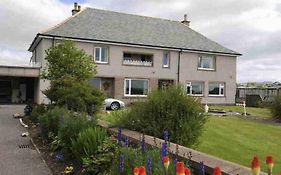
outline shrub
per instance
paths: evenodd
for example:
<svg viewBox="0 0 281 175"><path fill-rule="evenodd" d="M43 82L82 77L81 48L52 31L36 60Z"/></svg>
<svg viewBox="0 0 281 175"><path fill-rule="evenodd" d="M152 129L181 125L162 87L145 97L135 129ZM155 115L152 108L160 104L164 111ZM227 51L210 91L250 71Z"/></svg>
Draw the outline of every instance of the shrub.
<svg viewBox="0 0 281 175"><path fill-rule="evenodd" d="M96 155L89 157L83 158L83 165L86 174L96 174L94 175L101 174L105 174L109 172L113 164L112 162L116 159L117 155L116 154L117 149L118 151L118 147L114 141L109 138L106 138L102 144L100 147L99 145Z"/></svg>
<svg viewBox="0 0 281 175"><path fill-rule="evenodd" d="M55 108L48 110L43 116L39 117L39 120L42 137L46 139L50 139L49 136L51 133L52 137L54 137L58 135L58 133L59 127L63 121L63 118L67 115L69 114L68 110L64 108L55 107Z"/></svg>
<svg viewBox="0 0 281 175"><path fill-rule="evenodd" d="M76 158L77 160L81 162L82 160L82 158L90 157L96 154L99 146L100 146L107 137L107 135L106 130L103 129L99 127L91 127L93 128L88 128L84 130L79 133L76 139L71 139L71 143L72 147L71 149L73 154Z"/></svg>
<svg viewBox="0 0 281 175"><path fill-rule="evenodd" d="M281 95L277 96L276 96L273 101L270 107L271 111L272 114L275 119L277 119L281 120Z"/></svg>
<svg viewBox="0 0 281 175"><path fill-rule="evenodd" d="M119 125L124 125L124 127L151 135L156 137L163 138L162 133L166 128L170 133L170 141L186 146L191 146L197 144L197 138L201 135L206 118L203 114L203 109L201 104L194 98L186 95L184 89L178 86L166 88L165 89L151 92L148 96L147 101L138 103L134 105L128 113L122 119L118 121Z"/></svg>
<svg viewBox="0 0 281 175"><path fill-rule="evenodd" d="M82 130L90 127L94 127L96 124L96 122L88 119L88 117L86 114L76 113L70 113L68 116L64 117L63 123L61 125L58 132L58 137L60 141L60 145L62 149L63 147L64 152L70 152L71 144L71 140L75 139Z"/></svg>
<svg viewBox="0 0 281 175"><path fill-rule="evenodd" d="M30 114L29 118L32 122L37 123L40 116L44 115L44 114L47 110L47 106L43 104L39 105L33 105L31 114Z"/></svg>

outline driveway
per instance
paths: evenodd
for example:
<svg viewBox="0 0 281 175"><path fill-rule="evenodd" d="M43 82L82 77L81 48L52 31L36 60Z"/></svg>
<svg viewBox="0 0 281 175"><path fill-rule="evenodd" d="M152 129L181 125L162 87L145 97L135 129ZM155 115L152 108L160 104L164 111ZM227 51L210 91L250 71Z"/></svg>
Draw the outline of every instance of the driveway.
<svg viewBox="0 0 281 175"><path fill-rule="evenodd" d="M51 175L50 171L43 162L39 155L32 145L28 137L25 138L21 137L21 133L27 130L21 126L18 119L14 119L11 114L18 113L23 113L24 105L0 105L0 174L7 175L17 175L15 174L24 175Z"/></svg>

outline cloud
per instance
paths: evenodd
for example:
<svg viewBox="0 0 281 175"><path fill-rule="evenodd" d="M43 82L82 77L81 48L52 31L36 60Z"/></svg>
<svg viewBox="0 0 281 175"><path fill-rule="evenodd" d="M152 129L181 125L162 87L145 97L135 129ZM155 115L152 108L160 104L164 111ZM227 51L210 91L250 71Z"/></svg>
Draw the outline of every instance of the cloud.
<svg viewBox="0 0 281 175"><path fill-rule="evenodd" d="M191 27L211 39L244 55L238 59L237 66L237 73L238 81L245 81L249 80L253 81L276 80L280 80L280 68L277 63L281 58L281 53L280 49L281 41L281 3L275 0L246 0L237 2L236 0L208 0L192 0L188 1L184 0L152 0L148 1L138 0L108 0L104 1L88 0L79 0L82 4L82 8L86 6L110 10L136 14L170 19L179 21L183 19L183 14L187 13L188 17L191 21ZM1 35L0 46L0 64L4 63L17 64L15 63L24 64L29 61L30 54L26 51L36 34L58 23L71 15L72 1L68 0L0 0L0 31Z"/></svg>

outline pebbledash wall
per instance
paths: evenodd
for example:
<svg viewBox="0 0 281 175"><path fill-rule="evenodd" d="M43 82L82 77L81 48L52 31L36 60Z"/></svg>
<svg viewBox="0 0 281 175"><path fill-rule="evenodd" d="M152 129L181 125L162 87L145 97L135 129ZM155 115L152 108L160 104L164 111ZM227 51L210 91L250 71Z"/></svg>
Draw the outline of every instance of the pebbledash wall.
<svg viewBox="0 0 281 175"><path fill-rule="evenodd" d="M202 103L215 104L235 104L236 82L236 56L220 55L216 55L215 71L210 71L198 70L198 58L201 53L189 52L184 51L180 52L175 50L171 50L134 47L105 44L101 44L90 42L81 42L75 41L76 46L84 50L88 54L93 56L94 46L107 46L109 49L109 64L97 64L97 73L96 77L114 78L114 98L120 99L128 103L140 98L134 97L124 97L124 78L134 78L149 79L149 91L158 88L158 79L168 80L172 80L177 84L178 78L180 83L184 85L188 82L192 81L199 82L204 82L203 95L199 97ZM149 67L133 66L123 65L123 52L127 51L130 52L153 54L153 66ZM44 59L46 56L45 50L55 45L57 39L42 38L33 53L32 59L34 59L36 54L36 62L41 63L41 72L46 66L46 60ZM224 96L210 97L208 94L209 82L221 82L225 83ZM38 103L49 103L48 99L42 94L42 91L49 87L49 82L45 80L40 79L38 86L38 91L35 96L35 101ZM163 55L163 51L170 51L170 68L163 68L162 63ZM179 78L178 76L178 67L179 53L180 57Z"/></svg>

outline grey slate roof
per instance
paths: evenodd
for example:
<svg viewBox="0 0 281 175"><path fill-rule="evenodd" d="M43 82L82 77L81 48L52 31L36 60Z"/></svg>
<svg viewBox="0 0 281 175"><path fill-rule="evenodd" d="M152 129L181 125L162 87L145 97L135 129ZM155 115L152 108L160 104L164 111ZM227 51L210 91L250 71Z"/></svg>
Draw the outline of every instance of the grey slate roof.
<svg viewBox="0 0 281 175"><path fill-rule="evenodd" d="M203 51L227 53L236 55L240 55L240 54L221 45L207 38L178 21L134 15L91 8L86 8L86 9L71 17L63 23L41 34L44 35L53 35L65 37L81 38L93 40L99 40L143 45L160 47L177 48Z"/></svg>

